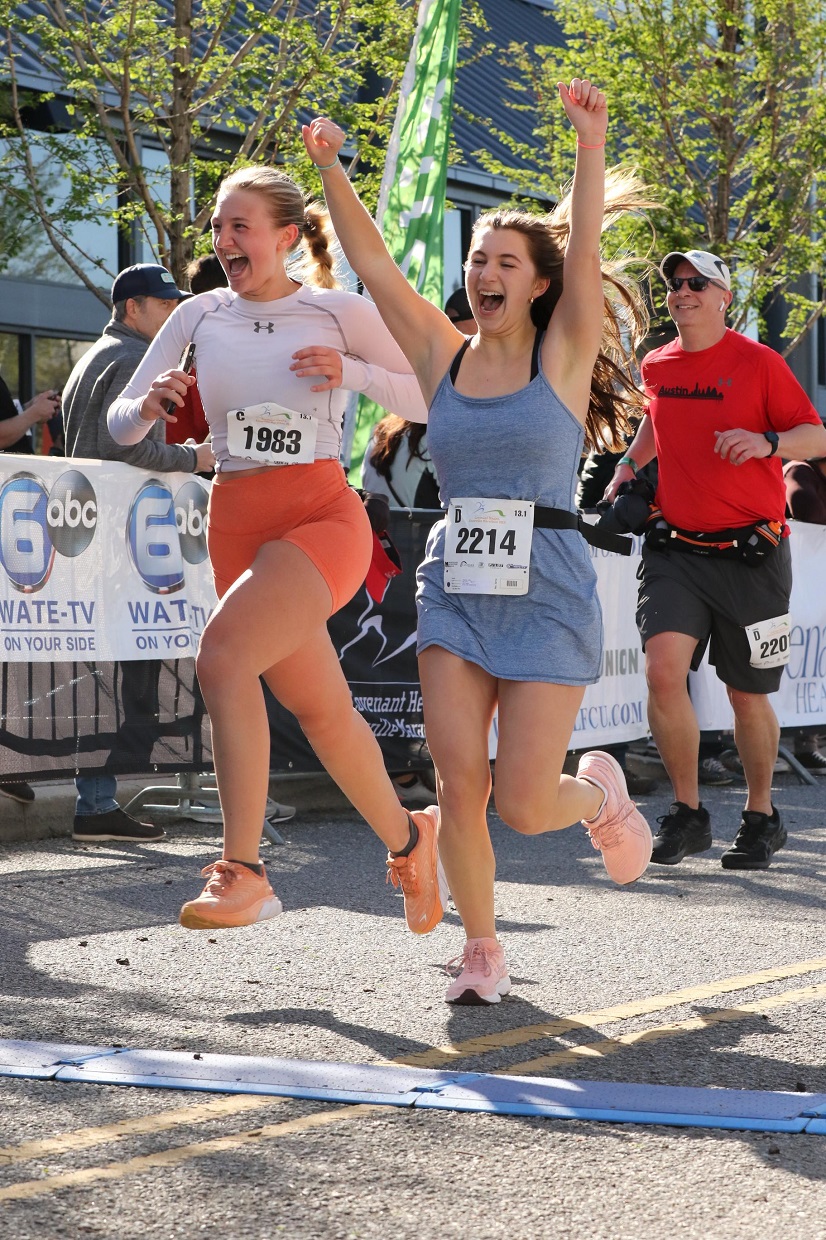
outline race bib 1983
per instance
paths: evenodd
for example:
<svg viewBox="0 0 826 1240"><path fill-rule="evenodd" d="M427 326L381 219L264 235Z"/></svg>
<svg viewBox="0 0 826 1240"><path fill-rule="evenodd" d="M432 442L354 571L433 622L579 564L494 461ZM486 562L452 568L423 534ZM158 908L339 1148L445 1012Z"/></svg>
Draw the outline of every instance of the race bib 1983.
<svg viewBox="0 0 826 1240"><path fill-rule="evenodd" d="M314 462L318 422L314 416L285 409L274 402L266 402L241 409L231 410L227 416L227 447L233 457L271 465L305 464Z"/></svg>

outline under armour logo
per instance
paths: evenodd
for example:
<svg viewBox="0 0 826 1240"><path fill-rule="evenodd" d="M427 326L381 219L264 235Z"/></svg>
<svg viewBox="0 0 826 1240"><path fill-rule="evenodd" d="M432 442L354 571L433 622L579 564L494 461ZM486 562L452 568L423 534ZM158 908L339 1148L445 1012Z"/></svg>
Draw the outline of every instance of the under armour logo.
<svg viewBox="0 0 826 1240"><path fill-rule="evenodd" d="M273 334L274 328L274 322L268 322L264 325L258 321L255 321L254 328L255 333L258 333L266 328L267 334Z"/></svg>

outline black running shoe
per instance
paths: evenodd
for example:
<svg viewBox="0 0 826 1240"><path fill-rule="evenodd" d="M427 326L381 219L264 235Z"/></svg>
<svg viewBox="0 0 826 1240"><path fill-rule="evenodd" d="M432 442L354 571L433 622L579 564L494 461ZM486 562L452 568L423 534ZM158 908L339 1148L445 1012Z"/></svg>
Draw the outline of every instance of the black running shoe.
<svg viewBox="0 0 826 1240"><path fill-rule="evenodd" d="M774 853L787 843L787 832L782 823L778 810L773 806L773 812L771 816L755 811L743 811L741 825L732 846L722 854L721 860L722 868L744 870L765 870L769 868Z"/></svg>
<svg viewBox="0 0 826 1240"><path fill-rule="evenodd" d="M711 847L712 837L709 812L700 804L696 810L678 801L671 804L668 814L656 819L661 826L654 839L651 861L658 864L675 865L682 861L687 854L699 853Z"/></svg>

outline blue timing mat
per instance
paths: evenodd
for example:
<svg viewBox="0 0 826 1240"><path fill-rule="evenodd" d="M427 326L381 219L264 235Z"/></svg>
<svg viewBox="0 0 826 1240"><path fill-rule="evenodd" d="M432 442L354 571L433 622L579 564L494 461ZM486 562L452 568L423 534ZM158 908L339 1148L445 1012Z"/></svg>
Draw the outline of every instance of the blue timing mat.
<svg viewBox="0 0 826 1240"><path fill-rule="evenodd" d="M776 1132L826 1134L826 1094L714 1089L436 1071L393 1065L370 1065L118 1048L0 1040L0 1076L162 1088L218 1093L246 1093L354 1104L360 1103L597 1121Z"/></svg>

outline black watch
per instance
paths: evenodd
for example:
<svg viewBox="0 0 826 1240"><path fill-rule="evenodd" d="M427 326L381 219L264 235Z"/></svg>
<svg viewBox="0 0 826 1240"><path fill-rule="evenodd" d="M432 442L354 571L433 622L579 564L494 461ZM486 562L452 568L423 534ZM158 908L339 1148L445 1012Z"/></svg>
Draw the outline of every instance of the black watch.
<svg viewBox="0 0 826 1240"><path fill-rule="evenodd" d="M768 456L773 456L777 452L779 444L779 437L777 433L772 431L763 432L764 436L771 446L771 451Z"/></svg>

